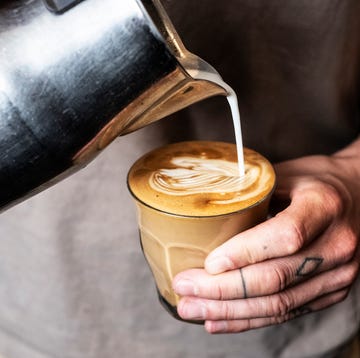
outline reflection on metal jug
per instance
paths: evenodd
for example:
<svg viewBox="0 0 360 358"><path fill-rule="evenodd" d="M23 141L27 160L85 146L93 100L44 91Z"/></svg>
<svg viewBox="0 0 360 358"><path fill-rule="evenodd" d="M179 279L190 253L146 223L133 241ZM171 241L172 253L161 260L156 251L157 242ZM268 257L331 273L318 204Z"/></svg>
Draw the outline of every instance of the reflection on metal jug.
<svg viewBox="0 0 360 358"><path fill-rule="evenodd" d="M58 181L86 164L115 138L144 126L207 97L227 94L216 71L204 61L186 50L158 0L24 0L10 1L4 0L0 6L0 211ZM197 73L208 73L210 80L201 79Z"/></svg>

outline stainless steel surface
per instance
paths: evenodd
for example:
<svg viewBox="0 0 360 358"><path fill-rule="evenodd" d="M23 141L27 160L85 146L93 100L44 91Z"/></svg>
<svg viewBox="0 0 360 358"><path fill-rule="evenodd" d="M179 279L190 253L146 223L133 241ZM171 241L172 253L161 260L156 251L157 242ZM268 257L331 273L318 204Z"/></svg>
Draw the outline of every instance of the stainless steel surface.
<svg viewBox="0 0 360 358"><path fill-rule="evenodd" d="M84 0L43 0L44 3L49 10L57 13L61 13L69 9L77 4Z"/></svg>
<svg viewBox="0 0 360 358"><path fill-rule="evenodd" d="M84 0L60 14L50 13L41 0L3 1L0 6L0 211L50 185L83 166L117 136L137 129L201 99L218 94L225 94L224 89L207 81L194 81L181 62L187 66L186 53L168 19L162 20L163 13L158 0ZM201 67L205 63L194 56L190 66Z"/></svg>

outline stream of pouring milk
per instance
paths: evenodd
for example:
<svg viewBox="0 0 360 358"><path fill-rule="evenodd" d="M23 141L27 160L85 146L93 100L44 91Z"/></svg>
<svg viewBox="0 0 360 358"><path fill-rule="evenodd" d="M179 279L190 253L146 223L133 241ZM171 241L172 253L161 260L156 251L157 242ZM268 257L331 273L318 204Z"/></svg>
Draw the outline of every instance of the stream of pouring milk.
<svg viewBox="0 0 360 358"><path fill-rule="evenodd" d="M217 84L223 88L227 91L227 100L229 104L231 112L235 134L235 138L237 150L238 164L239 172L239 176L242 177L245 175L245 167L243 150L242 129L241 131L240 113L238 103L237 96L234 90L228 85L224 82L218 74L202 71L194 71L191 74L195 79L206 80Z"/></svg>

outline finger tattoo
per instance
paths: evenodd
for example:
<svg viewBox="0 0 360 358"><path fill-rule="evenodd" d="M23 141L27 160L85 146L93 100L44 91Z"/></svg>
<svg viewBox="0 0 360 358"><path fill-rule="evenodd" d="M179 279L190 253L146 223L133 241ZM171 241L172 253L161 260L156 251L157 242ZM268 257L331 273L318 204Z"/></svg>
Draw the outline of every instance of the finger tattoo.
<svg viewBox="0 0 360 358"><path fill-rule="evenodd" d="M300 316L313 312L313 310L308 306L302 306L294 309L289 312L291 317L291 318L295 318L299 316Z"/></svg>
<svg viewBox="0 0 360 358"><path fill-rule="evenodd" d="M242 282L243 290L243 294L244 298L248 298L246 284L242 269L241 268L239 269L240 273Z"/></svg>
<svg viewBox="0 0 360 358"><path fill-rule="evenodd" d="M323 257L306 257L302 263L298 268L296 272L296 276L304 277L313 274L320 267L323 261Z"/></svg>

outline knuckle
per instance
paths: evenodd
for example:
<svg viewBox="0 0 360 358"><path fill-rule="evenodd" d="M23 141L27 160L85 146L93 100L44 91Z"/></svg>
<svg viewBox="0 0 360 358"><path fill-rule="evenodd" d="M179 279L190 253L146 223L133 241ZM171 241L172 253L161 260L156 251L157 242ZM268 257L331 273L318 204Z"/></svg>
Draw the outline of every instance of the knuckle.
<svg viewBox="0 0 360 358"><path fill-rule="evenodd" d="M339 238L335 241L334 245L334 249L338 256L342 263L343 262L348 262L352 260L356 252L358 245L358 237L356 233L349 227L345 227L347 228L342 229L341 235L339 235Z"/></svg>
<svg viewBox="0 0 360 358"><path fill-rule="evenodd" d="M232 301L220 301L220 304L219 311L221 315L221 318L227 320L232 320L236 318L235 316L235 312L234 305L230 302ZM216 316L211 314L212 310L209 311L209 312L211 316Z"/></svg>
<svg viewBox="0 0 360 358"><path fill-rule="evenodd" d="M219 280L220 281L214 282L213 288L212 286L211 289L210 296L215 298L221 301L225 300L231 297L230 292L230 287Z"/></svg>
<svg viewBox="0 0 360 358"><path fill-rule="evenodd" d="M245 319L241 321L241 331L245 331L250 330L254 328L253 325L252 320L250 319Z"/></svg>
<svg viewBox="0 0 360 358"><path fill-rule="evenodd" d="M349 286L354 282L357 277L359 269L359 265L358 263L354 261L346 267L347 268L343 270L342 277L342 281L344 286Z"/></svg>
<svg viewBox="0 0 360 358"><path fill-rule="evenodd" d="M320 181L309 193L313 202L318 202L320 209L321 209L330 214L331 217L338 217L344 212L345 208L345 197L338 188L334 185L327 181Z"/></svg>
<svg viewBox="0 0 360 358"><path fill-rule="evenodd" d="M333 185L329 183L322 182L321 189L316 192L318 196L326 210L331 216L336 217L342 214L344 210L345 204L342 196L339 190Z"/></svg>
<svg viewBox="0 0 360 358"><path fill-rule="evenodd" d="M283 316L276 316L270 317L268 321L268 325L276 325L281 324L289 320L289 315L285 315Z"/></svg>
<svg viewBox="0 0 360 358"><path fill-rule="evenodd" d="M252 251L247 245L243 245L242 250L242 256L246 258L247 262L250 264L256 263L258 261L254 255L253 249ZM233 262L234 261L236 262L236 258L235 260L233 258Z"/></svg>
<svg viewBox="0 0 360 358"><path fill-rule="evenodd" d="M285 322L290 319L290 317L288 313L287 315L281 316L275 316L273 319L273 324L281 324Z"/></svg>
<svg viewBox="0 0 360 358"><path fill-rule="evenodd" d="M286 264L277 264L273 269L272 276L271 280L272 280L276 290L279 292L283 290L291 283L293 276L294 276L291 268ZM273 277L274 275L275 277L275 282L273 278Z"/></svg>
<svg viewBox="0 0 360 358"><path fill-rule="evenodd" d="M211 293L214 293L214 296L220 300L223 300L224 294L223 290L219 283L215 283L213 287L212 288Z"/></svg>
<svg viewBox="0 0 360 358"><path fill-rule="evenodd" d="M345 258L347 261L352 259L356 251L358 244L358 237L356 233L350 227L346 229L343 235L343 246L346 247L347 251L347 255Z"/></svg>
<svg viewBox="0 0 360 358"><path fill-rule="evenodd" d="M346 207L346 203L348 200L347 196L343 189L337 185L333 184L325 175L323 178L313 177L310 185L302 188L296 193L303 196L305 195L307 199L311 201L313 207L324 212L331 217L337 217L341 215L344 211Z"/></svg>
<svg viewBox="0 0 360 358"><path fill-rule="evenodd" d="M293 307L292 300L286 292L281 292L273 298L271 306L271 310L270 314L276 316L284 316L288 314L292 309Z"/></svg>
<svg viewBox="0 0 360 358"><path fill-rule="evenodd" d="M299 251L303 246L305 242L306 238L306 230L304 224L295 220L290 217L286 217L286 224L284 228L282 233L284 240L284 244L287 245L287 253L290 255L295 253Z"/></svg>

